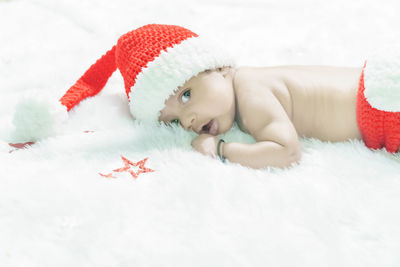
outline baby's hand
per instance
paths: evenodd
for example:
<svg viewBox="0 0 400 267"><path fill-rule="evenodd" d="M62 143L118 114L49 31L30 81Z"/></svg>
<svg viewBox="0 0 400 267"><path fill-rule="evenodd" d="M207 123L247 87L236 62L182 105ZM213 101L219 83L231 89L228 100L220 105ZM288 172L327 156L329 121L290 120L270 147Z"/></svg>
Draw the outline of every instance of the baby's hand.
<svg viewBox="0 0 400 267"><path fill-rule="evenodd" d="M215 136L208 134L200 134L200 135L193 139L191 143L192 147L196 150L204 155L210 156L213 157L217 157L217 147L219 139L217 136Z"/></svg>

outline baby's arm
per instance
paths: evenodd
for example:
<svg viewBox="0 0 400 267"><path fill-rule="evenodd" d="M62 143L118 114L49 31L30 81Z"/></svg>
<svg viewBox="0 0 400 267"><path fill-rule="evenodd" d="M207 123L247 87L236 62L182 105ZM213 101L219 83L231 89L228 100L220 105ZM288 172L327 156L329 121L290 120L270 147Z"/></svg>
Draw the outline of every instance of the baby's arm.
<svg viewBox="0 0 400 267"><path fill-rule="evenodd" d="M263 168L268 166L275 167L288 167L294 162L300 161L301 155L301 145L295 128L278 99L274 96L272 92L268 90L266 97L261 97L257 96L251 97L246 97L246 101L243 101L245 106L240 109L244 110L242 116L253 116L242 121L247 121L247 125L244 125L248 132L256 139L257 143L251 144L233 143L225 143L222 148L224 156L231 162L239 163L242 165L254 168Z"/></svg>

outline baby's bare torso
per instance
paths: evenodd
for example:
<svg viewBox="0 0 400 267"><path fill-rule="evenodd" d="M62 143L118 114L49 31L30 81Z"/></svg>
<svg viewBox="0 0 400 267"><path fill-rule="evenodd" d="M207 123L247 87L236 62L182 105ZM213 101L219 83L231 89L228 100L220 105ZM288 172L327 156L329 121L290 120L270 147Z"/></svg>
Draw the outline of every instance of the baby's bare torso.
<svg viewBox="0 0 400 267"><path fill-rule="evenodd" d="M241 84L236 89L237 101L238 125L243 131L248 132L243 124L243 120L249 120L256 119L256 114L242 118L240 114L245 113L241 109L240 96L246 93L249 88L253 88L253 93L263 96L262 92L254 92L254 90L271 90L273 94L280 102L294 126L297 132L300 137L313 137L325 141L345 141L349 139L362 139L356 121L356 99L360 76L363 68L345 67L321 66L301 66L293 65L291 66L261 67L244 67L238 68L236 74L241 76Z"/></svg>

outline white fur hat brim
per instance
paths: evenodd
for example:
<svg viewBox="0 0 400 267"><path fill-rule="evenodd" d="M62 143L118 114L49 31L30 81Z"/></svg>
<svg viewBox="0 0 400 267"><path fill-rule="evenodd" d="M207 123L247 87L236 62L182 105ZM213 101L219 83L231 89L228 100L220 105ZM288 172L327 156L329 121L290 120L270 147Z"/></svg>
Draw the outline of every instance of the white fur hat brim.
<svg viewBox="0 0 400 267"><path fill-rule="evenodd" d="M368 58L366 62L366 66L364 70L364 85L365 89L364 94L367 100L372 107L381 110L391 112L400 112L400 46L385 46L385 49L381 49Z"/></svg>
<svg viewBox="0 0 400 267"><path fill-rule="evenodd" d="M165 102L168 98L178 87L182 85L192 77L207 69L213 69L226 66L234 66L234 62L231 56L223 49L221 44L217 44L214 40L204 37L190 37L171 48L167 48L167 51L161 51L160 55L150 62L138 75L134 86L132 86L129 96L130 104L130 110L134 118L145 123L153 124L157 124L160 112L164 108Z"/></svg>

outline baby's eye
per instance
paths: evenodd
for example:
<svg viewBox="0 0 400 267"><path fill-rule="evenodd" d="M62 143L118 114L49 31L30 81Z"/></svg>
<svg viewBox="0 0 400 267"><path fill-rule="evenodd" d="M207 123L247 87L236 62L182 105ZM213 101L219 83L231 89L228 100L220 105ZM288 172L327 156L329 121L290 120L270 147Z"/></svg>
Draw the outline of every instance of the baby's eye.
<svg viewBox="0 0 400 267"><path fill-rule="evenodd" d="M182 96L181 98L183 103L185 103L189 100L190 96L190 89L186 91L185 91ZM184 98L188 98L187 99L185 102Z"/></svg>

